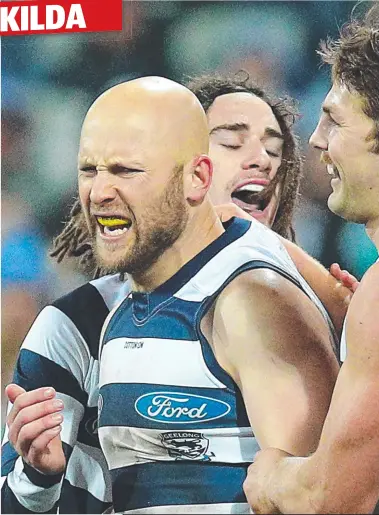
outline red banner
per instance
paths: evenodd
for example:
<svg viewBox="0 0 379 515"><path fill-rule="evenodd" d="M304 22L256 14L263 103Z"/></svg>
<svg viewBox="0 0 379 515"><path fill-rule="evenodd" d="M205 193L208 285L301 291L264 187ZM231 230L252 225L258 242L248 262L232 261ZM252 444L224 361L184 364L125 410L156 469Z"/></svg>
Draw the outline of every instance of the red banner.
<svg viewBox="0 0 379 515"><path fill-rule="evenodd" d="M63 0L57 1L39 0L35 1L29 0L16 0L12 1L0 1L0 36L35 34L49 34L60 33L117 31L122 30L122 0L83 0L71 1Z"/></svg>

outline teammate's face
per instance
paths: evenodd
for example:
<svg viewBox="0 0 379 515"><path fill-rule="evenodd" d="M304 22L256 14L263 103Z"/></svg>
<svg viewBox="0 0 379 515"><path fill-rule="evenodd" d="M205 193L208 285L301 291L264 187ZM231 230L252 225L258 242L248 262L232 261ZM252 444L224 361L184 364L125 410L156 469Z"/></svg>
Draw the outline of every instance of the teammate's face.
<svg viewBox="0 0 379 515"><path fill-rule="evenodd" d="M213 162L214 168L213 181L210 190L210 194L213 204L219 204L233 202L264 224L271 227L274 221L278 207L280 194L278 190L268 201L260 201L256 198L256 194L264 189L275 176L281 163L283 143L283 137L278 123L271 109L266 102L251 94L242 92L218 96L207 112L208 122L210 133L210 149L209 154Z"/></svg>
<svg viewBox="0 0 379 515"><path fill-rule="evenodd" d="M374 122L362 110L364 100L355 92L350 92L344 85L335 83L326 97L322 107L322 113L318 124L310 140L310 144L322 151L321 159L326 164L327 170L331 177L332 192L328 199L328 207L336 214L348 220L366 224L370 221L379 220L379 155L372 152L373 144L371 138L374 128Z"/></svg>
<svg viewBox="0 0 379 515"><path fill-rule="evenodd" d="M165 148L158 148L154 141L153 128L148 126L140 127L129 125L123 120L118 121L113 118L112 122L106 116L84 123L79 150L79 193L82 206L93 241L94 250L98 265L110 272L126 272L133 275L145 272L159 257L168 248L174 243L184 229L188 217L183 191L183 181L182 174Z"/></svg>

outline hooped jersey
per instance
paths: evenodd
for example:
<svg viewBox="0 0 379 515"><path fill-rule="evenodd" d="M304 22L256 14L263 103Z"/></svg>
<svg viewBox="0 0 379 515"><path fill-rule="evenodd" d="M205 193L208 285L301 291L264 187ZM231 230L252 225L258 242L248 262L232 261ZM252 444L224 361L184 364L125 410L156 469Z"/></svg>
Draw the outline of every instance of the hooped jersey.
<svg viewBox="0 0 379 515"><path fill-rule="evenodd" d="M329 318L321 303L299 273L277 236L258 222L249 222L235 218L226 224L224 233L185 265L171 278L151 293L132 292L109 316L103 329L100 356L99 436L112 478L114 508L116 512L143 513L250 513L242 486L248 467L259 447L249 423L241 392L236 384L217 362L209 344L200 330L200 322L221 291L238 275L248 270L259 268L271 269L286 277L304 291L318 307L333 331Z"/></svg>

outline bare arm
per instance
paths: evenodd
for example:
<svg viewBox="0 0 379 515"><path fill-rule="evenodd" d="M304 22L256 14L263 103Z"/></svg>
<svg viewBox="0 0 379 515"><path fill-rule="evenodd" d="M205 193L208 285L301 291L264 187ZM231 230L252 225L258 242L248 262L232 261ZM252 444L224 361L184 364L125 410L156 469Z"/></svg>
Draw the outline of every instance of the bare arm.
<svg viewBox="0 0 379 515"><path fill-rule="evenodd" d="M287 457L281 457L279 452L274 456L276 450L269 450L268 455L262 454L251 468L246 484L248 497L253 507L263 513L271 513L278 509L283 513L371 513L379 497L379 264L375 264L367 273L352 300L347 317L346 335L347 339L347 358L341 369L317 451L309 458L303 459Z"/></svg>
<svg viewBox="0 0 379 515"><path fill-rule="evenodd" d="M280 238L287 251L291 257L300 273L317 295L330 315L338 335L341 335L344 319L346 315L347 309L352 296L352 291L341 282L336 279L324 266L295 244L283 238Z"/></svg>
<svg viewBox="0 0 379 515"><path fill-rule="evenodd" d="M214 331L213 340L216 357L241 388L251 425L261 447L276 446L292 453L308 453L316 449L324 419L326 415L338 370L338 365L330 344L327 326L317 308L299 288L275 272L268 270L254 270L241 275L226 288L217 301L214 314Z"/></svg>
<svg viewBox="0 0 379 515"><path fill-rule="evenodd" d="M328 312L332 320L338 335L341 335L343 323L351 297L357 286L358 281L352 275L337 269L335 264L332 274L320 263L297 245L278 235L278 236L301 274L319 298ZM253 220L251 216L233 203L216 206L216 210L221 219L225 221L235 216L249 220Z"/></svg>

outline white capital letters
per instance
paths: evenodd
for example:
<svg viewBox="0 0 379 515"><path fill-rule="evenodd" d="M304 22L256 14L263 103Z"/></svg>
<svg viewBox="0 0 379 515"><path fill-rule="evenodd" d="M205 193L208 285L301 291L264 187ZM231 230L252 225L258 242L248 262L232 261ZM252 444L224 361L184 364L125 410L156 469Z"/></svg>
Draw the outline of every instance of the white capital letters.
<svg viewBox="0 0 379 515"><path fill-rule="evenodd" d="M46 29L51 30L58 29L64 26L65 20L65 12L63 7L59 5L46 5ZM56 12L56 22L53 20Z"/></svg>
<svg viewBox="0 0 379 515"><path fill-rule="evenodd" d="M25 31L29 30L29 6L21 6L21 23L20 27L21 31Z"/></svg>
<svg viewBox="0 0 379 515"><path fill-rule="evenodd" d="M46 25L38 23L38 6L31 6L30 9L30 30L44 30Z"/></svg>
<svg viewBox="0 0 379 515"><path fill-rule="evenodd" d="M86 28L86 24L83 13L82 8L80 4L72 4L70 10L67 21L66 26L67 29L70 29L74 26L72 25L76 25L80 28Z"/></svg>
<svg viewBox="0 0 379 515"><path fill-rule="evenodd" d="M9 12L8 11L8 7L0 7L0 28L2 32L8 32L8 27L9 27L11 31L18 31L20 30L15 19L15 17L19 9L19 5L11 8Z"/></svg>

